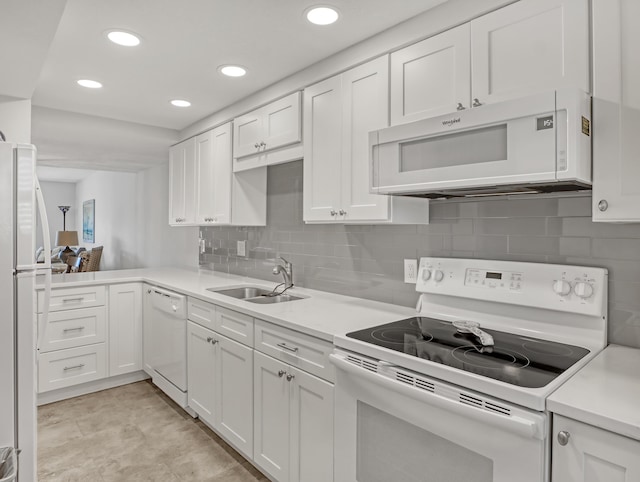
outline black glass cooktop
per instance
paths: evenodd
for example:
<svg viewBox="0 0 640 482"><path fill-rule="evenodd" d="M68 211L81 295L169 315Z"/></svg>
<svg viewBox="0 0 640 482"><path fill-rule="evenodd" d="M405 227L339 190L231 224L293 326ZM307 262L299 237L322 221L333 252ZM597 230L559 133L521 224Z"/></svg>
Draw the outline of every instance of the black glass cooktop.
<svg viewBox="0 0 640 482"><path fill-rule="evenodd" d="M474 335L458 333L455 327L449 322L426 317L414 317L371 328L350 333L346 336L355 339L452 367L522 387L533 388L542 388L590 352L589 349L492 330L480 328L494 338L494 346L490 347L482 346Z"/></svg>

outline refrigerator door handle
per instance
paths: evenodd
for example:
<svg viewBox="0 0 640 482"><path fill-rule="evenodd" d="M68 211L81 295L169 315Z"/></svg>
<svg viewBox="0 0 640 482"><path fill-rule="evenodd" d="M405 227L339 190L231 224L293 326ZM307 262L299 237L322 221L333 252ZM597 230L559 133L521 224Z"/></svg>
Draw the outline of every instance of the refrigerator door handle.
<svg viewBox="0 0 640 482"><path fill-rule="evenodd" d="M34 176L34 184L39 216L41 221L45 258L43 269L45 278L45 286L44 290L42 316L38 318L37 348L38 350L44 337L48 324L48 319L51 291L52 274L51 267L51 247L50 234L47 214L43 196L38 178Z"/></svg>

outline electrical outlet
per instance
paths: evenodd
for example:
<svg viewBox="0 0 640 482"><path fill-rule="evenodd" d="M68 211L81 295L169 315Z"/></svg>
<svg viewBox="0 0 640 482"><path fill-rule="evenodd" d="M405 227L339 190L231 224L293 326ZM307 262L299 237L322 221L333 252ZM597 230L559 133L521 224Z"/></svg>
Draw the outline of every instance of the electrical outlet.
<svg viewBox="0 0 640 482"><path fill-rule="evenodd" d="M415 284L417 281L417 268L418 264L416 259L404 259L404 283L410 283Z"/></svg>
<svg viewBox="0 0 640 482"><path fill-rule="evenodd" d="M246 255L246 241L237 241L237 255L241 257L245 257Z"/></svg>

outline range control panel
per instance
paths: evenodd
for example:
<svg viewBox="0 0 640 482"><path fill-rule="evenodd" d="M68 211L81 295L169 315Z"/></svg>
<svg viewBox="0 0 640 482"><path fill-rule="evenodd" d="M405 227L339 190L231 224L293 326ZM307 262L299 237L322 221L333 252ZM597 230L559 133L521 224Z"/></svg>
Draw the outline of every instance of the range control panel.
<svg viewBox="0 0 640 482"><path fill-rule="evenodd" d="M601 268L506 261L450 258L421 258L416 286L417 292L447 295L489 301L553 309L563 311L597 315L607 303L607 270Z"/></svg>
<svg viewBox="0 0 640 482"><path fill-rule="evenodd" d="M506 271L488 270L471 268L466 270L465 285L490 289L500 289L518 291L522 289L524 284L524 273L516 271Z"/></svg>

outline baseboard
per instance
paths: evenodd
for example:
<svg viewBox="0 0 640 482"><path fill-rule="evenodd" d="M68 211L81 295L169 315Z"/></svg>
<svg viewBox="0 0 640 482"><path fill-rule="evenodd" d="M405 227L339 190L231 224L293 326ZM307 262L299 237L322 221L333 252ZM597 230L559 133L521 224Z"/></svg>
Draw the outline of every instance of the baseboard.
<svg viewBox="0 0 640 482"><path fill-rule="evenodd" d="M39 406L67 399L124 385L132 383L150 378L148 374L143 371L137 371L132 373L102 379L89 382L74 386L62 388L57 390L50 391L37 395L37 405Z"/></svg>

